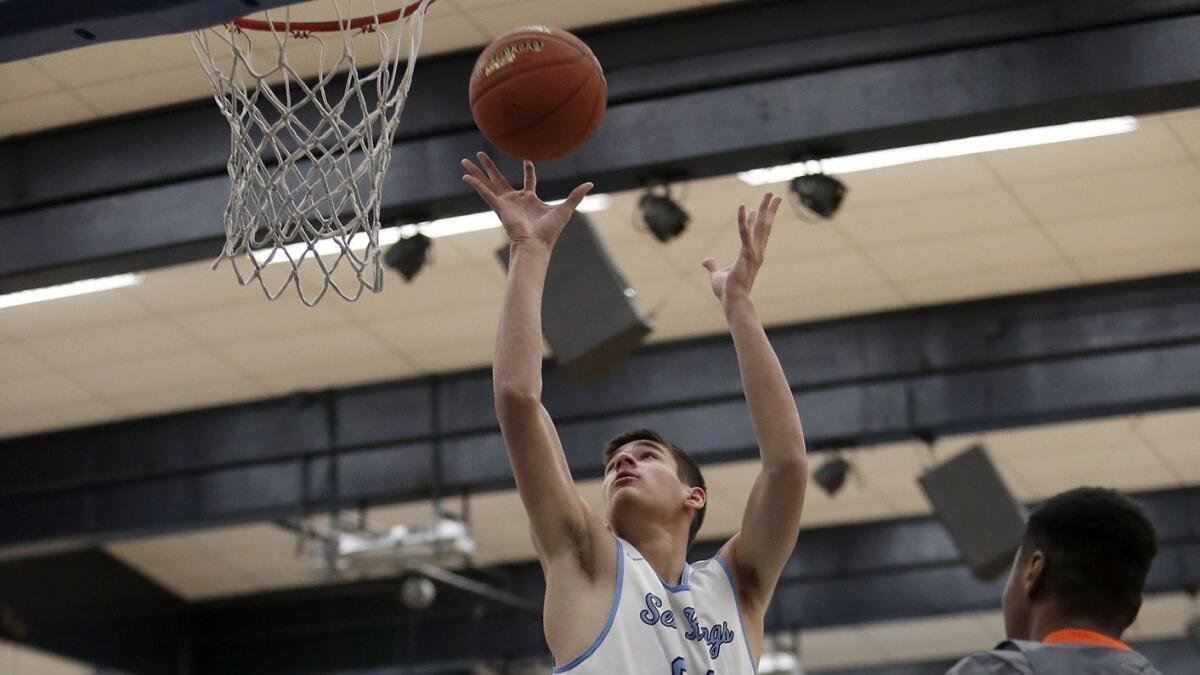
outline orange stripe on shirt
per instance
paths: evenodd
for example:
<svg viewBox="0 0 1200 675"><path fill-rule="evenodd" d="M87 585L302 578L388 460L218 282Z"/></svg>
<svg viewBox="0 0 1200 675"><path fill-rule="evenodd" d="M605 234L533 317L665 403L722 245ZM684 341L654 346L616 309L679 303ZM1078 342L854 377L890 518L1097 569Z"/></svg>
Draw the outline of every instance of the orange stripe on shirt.
<svg viewBox="0 0 1200 675"><path fill-rule="evenodd" d="M1045 636L1042 641L1045 644L1086 644L1100 646L1123 651L1133 651L1128 645L1121 641L1094 631L1078 628L1068 628L1054 631Z"/></svg>

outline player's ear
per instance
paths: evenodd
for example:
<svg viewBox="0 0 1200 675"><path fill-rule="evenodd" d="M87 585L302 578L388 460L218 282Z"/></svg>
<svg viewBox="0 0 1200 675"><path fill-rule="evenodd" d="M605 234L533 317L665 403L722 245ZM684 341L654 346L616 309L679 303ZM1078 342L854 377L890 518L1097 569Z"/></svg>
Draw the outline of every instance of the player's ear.
<svg viewBox="0 0 1200 675"><path fill-rule="evenodd" d="M705 489L700 487L690 487L685 501L686 504L697 510L703 508L706 504L707 498Z"/></svg>

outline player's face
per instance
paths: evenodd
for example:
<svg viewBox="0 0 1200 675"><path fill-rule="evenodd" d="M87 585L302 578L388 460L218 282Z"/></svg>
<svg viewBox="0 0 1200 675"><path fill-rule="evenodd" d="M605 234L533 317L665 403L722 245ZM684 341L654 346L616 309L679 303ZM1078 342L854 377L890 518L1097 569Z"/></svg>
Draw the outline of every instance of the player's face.
<svg viewBox="0 0 1200 675"><path fill-rule="evenodd" d="M610 524L617 526L625 513L632 510L645 515L646 510L666 514L677 513L682 507L682 501L688 494L687 486L678 478L675 459L668 449L652 441L638 440L621 446L609 459L605 467L603 492L607 506L607 514Z"/></svg>

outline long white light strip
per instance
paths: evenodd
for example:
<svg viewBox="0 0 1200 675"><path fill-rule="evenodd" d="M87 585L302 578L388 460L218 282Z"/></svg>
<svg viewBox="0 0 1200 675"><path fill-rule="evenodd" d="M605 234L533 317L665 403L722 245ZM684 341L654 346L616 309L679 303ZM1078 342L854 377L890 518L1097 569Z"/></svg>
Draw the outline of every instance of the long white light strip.
<svg viewBox="0 0 1200 675"><path fill-rule="evenodd" d="M143 281L144 275L137 273L129 273L106 277L79 281L66 284L28 290L0 295L0 309L98 292L135 285Z"/></svg>
<svg viewBox="0 0 1200 675"><path fill-rule="evenodd" d="M820 172L837 175L935 159L967 155L999 150L1019 148L1131 132L1139 128L1136 118L1127 116L1079 122L992 134L825 159L819 161L810 161L740 172L737 176L745 183L756 186L787 181L799 176Z"/></svg>
<svg viewBox="0 0 1200 675"><path fill-rule="evenodd" d="M483 230L498 228L502 225L493 211L487 211L431 221L426 223L390 227L381 229L379 235L379 246L390 246L403 238L419 232L431 238L445 237ZM269 250L256 251L254 255L260 264L272 264L286 262L290 254L293 259L301 257L309 246L305 242L300 242L286 247L287 255ZM577 210L584 213L592 213L605 210L611 206L612 199L607 193L586 196ZM336 254L341 248L337 240L326 240L317 243L313 250L320 256ZM365 234L361 233L350 239L349 248L358 251L366 249L369 239ZM553 205L561 204L563 200L548 202Z"/></svg>

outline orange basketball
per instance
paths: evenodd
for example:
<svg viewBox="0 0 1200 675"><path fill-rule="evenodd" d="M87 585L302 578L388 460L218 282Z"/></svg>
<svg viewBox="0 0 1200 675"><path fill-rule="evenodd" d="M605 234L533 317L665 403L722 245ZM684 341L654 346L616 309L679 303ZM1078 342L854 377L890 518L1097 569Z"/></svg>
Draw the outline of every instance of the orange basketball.
<svg viewBox="0 0 1200 675"><path fill-rule="evenodd" d="M476 63L470 80L469 99L474 121L482 133L496 148L522 159L544 160L562 157L579 147L595 132L606 109L607 87L601 66L587 45L570 33L557 28L533 26L517 29L497 38L483 50Z"/></svg>

